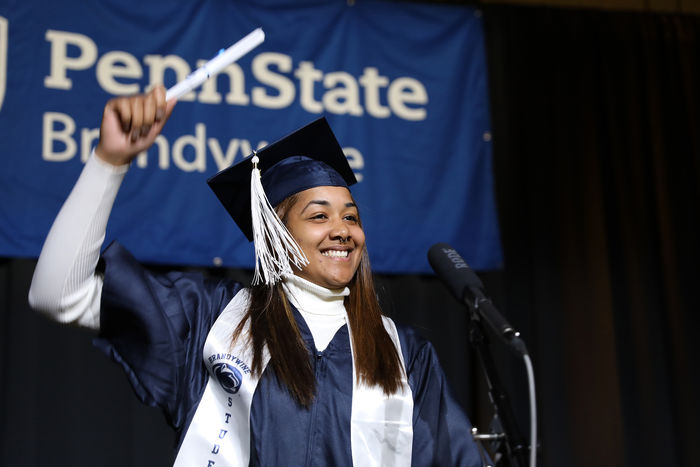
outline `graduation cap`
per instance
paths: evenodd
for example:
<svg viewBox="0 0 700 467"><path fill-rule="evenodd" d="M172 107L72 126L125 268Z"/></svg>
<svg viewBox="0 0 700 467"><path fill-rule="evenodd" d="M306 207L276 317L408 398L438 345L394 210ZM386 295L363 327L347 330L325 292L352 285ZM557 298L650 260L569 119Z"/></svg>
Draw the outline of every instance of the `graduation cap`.
<svg viewBox="0 0 700 467"><path fill-rule="evenodd" d="M356 183L356 179L339 144L325 118L320 118L256 152L236 164L221 171L209 179L207 183L247 238L255 243L256 267L253 285L263 279L268 285L277 282L284 273L291 273L290 260L299 268L309 263L303 252L274 211L274 207L289 196L307 189L322 186L349 186Z"/></svg>

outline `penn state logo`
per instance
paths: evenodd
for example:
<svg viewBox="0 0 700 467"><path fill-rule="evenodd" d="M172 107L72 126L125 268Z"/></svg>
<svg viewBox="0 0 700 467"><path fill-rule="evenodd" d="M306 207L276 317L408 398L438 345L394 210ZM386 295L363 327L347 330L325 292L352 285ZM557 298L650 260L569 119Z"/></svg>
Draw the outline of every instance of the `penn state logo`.
<svg viewBox="0 0 700 467"><path fill-rule="evenodd" d="M235 368L235 367L225 363L217 363L213 365L212 369L222 388L226 392L232 394L236 394L240 388L242 380L242 376L239 370Z"/></svg>

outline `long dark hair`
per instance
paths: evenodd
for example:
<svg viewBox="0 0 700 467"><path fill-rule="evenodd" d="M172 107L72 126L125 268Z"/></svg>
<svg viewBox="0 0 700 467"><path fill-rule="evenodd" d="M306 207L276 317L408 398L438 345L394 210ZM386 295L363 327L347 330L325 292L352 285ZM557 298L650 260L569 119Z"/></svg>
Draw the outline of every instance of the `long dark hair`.
<svg viewBox="0 0 700 467"><path fill-rule="evenodd" d="M303 407L309 408L315 395L315 380L309 353L299 331L290 305L283 291L282 283L272 285L259 284L250 288L250 305L244 318L232 334L232 342L240 338L244 324L250 320L250 334L246 337L253 350L252 372L260 376L262 370L262 352L266 345L270 356L270 364L274 370L279 383L287 388L292 397ZM376 294L367 251L364 247L358 269L349 285L350 293L344 301L352 334L356 373L358 380L368 385L381 387L387 396L399 390L403 370L397 350L383 325L381 309ZM276 208L279 217L285 222L289 210L296 202L299 196L293 195L280 203Z"/></svg>

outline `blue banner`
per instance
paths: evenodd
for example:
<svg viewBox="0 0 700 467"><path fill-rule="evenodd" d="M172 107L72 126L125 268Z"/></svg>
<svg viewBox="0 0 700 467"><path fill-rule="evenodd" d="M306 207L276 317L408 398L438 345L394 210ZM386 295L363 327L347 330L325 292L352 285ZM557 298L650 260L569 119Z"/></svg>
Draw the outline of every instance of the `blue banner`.
<svg viewBox="0 0 700 467"><path fill-rule="evenodd" d="M142 261L155 263L252 267L253 250L206 185L207 178L266 144L325 114L360 182L352 190L360 209L374 271L388 273L429 273L426 252L433 243L446 242L455 247L475 269L499 268L501 253L493 191L487 79L481 13L469 7L385 1L307 0L178 0L20 1L0 0L0 256L36 257L52 222L97 140L103 104L111 97L142 92L155 83L172 85L219 51L260 26L266 33L265 43L181 100L157 143L134 162L121 188L109 223L107 240L118 239Z"/></svg>

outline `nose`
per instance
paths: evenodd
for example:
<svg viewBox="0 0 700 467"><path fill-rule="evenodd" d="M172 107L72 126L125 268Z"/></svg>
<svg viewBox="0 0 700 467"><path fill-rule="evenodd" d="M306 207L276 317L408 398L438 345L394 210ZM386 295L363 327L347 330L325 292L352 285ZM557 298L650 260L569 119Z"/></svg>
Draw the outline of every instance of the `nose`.
<svg viewBox="0 0 700 467"><path fill-rule="evenodd" d="M330 237L332 240L336 240L343 243L347 242L350 238L350 234L349 230L345 224L342 220L335 222L330 233Z"/></svg>

